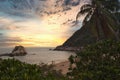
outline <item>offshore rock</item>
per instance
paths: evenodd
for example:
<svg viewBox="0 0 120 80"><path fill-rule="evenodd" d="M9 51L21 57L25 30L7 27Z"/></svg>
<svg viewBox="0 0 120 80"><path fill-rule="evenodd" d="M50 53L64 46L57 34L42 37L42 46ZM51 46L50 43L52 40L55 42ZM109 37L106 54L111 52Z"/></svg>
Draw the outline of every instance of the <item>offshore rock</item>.
<svg viewBox="0 0 120 80"><path fill-rule="evenodd" d="M15 46L15 47L11 53L10 52L10 56L23 56L27 54L27 53L24 47L22 46Z"/></svg>

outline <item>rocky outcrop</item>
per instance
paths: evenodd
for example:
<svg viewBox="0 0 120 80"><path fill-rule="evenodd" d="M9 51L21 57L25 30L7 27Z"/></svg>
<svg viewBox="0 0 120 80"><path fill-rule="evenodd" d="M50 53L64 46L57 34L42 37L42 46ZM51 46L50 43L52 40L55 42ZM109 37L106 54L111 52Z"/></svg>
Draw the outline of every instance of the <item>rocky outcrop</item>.
<svg viewBox="0 0 120 80"><path fill-rule="evenodd" d="M22 56L27 54L27 53L24 47L22 46L15 46L15 48L13 50L10 54L12 56Z"/></svg>
<svg viewBox="0 0 120 80"><path fill-rule="evenodd" d="M53 50L64 51L79 51L83 48L81 47L74 47L64 46L60 45L62 46L58 46Z"/></svg>
<svg viewBox="0 0 120 80"><path fill-rule="evenodd" d="M22 46L15 46L15 47L11 53L0 54L0 58L2 56L11 56L9 57L16 56L23 56L27 54L27 53L24 47Z"/></svg>

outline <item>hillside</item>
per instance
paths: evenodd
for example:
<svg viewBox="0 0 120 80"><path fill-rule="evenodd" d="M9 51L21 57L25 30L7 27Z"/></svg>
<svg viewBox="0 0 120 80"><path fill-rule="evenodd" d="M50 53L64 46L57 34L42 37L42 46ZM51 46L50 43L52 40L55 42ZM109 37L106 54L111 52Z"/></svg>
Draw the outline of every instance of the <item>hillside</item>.
<svg viewBox="0 0 120 80"><path fill-rule="evenodd" d="M72 51L76 50L80 50L82 47L83 46L88 45L86 44L91 44L95 42L96 42L96 40L93 34L92 32L91 34L91 30L90 27L85 25L86 26L84 26L80 29L75 32L68 40L63 43L63 45L59 46L56 47L55 50L72 50Z"/></svg>
<svg viewBox="0 0 120 80"><path fill-rule="evenodd" d="M92 31L91 26L90 27L88 22L86 25L82 26L82 28L78 30L67 40L61 45L56 47L55 50L59 50L72 51L80 51L84 46L92 44L96 42L97 40L93 32L92 33L93 29ZM108 38L104 36L103 32L100 30L99 29L100 33L99 40L105 40L107 39L118 40L114 37ZM120 32L117 34L120 35Z"/></svg>

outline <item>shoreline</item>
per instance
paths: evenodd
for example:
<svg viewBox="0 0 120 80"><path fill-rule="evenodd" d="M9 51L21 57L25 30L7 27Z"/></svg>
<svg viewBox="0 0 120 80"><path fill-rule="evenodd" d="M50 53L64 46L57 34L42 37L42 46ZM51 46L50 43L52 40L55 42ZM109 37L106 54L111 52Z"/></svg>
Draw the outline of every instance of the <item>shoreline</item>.
<svg viewBox="0 0 120 80"><path fill-rule="evenodd" d="M58 46L53 50L58 51L68 51L77 52L82 50L84 48L82 47L75 47L63 46Z"/></svg>
<svg viewBox="0 0 120 80"><path fill-rule="evenodd" d="M77 66L74 64L71 65L69 60L67 60L59 63L56 63L53 68L54 69L61 72L64 76L65 75L69 72L70 65L73 67L71 68L75 68Z"/></svg>
<svg viewBox="0 0 120 80"><path fill-rule="evenodd" d="M60 63L55 63L53 69L54 69L61 72L63 75L67 75L66 74L69 70L68 69L70 65L70 63L67 59L66 61L58 62Z"/></svg>
<svg viewBox="0 0 120 80"><path fill-rule="evenodd" d="M67 72L69 72L68 68L69 69L70 66L70 63L69 60L61 61L59 62L54 61L46 65L53 65L53 70L60 71L63 75L66 75ZM30 63L22 62L27 64L30 64ZM40 64L36 64L36 65L40 66ZM2 58L0 57L0 60L2 60ZM19 60L21 63L22 61ZM45 63L43 63L44 65ZM17 59L18 60L18 59ZM42 64L42 63L41 63Z"/></svg>

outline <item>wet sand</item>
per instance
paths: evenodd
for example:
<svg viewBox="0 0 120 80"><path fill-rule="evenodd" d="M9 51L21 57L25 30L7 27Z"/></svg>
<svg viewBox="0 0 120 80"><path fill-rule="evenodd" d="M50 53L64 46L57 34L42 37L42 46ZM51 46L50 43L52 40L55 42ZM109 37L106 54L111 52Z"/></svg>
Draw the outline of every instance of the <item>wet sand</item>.
<svg viewBox="0 0 120 80"><path fill-rule="evenodd" d="M64 62L57 63L55 64L54 69L59 71L60 70L64 76L68 71L68 69L70 65L70 62L68 61L62 61Z"/></svg>

